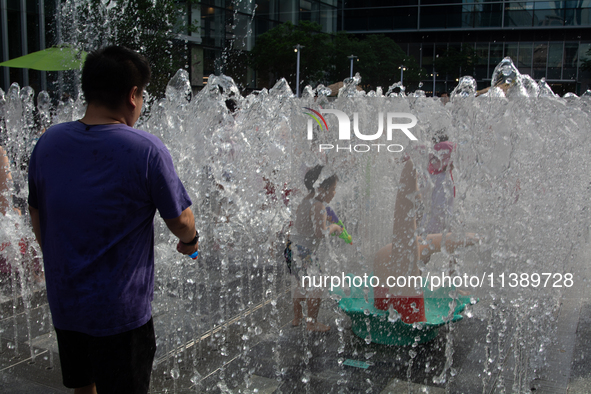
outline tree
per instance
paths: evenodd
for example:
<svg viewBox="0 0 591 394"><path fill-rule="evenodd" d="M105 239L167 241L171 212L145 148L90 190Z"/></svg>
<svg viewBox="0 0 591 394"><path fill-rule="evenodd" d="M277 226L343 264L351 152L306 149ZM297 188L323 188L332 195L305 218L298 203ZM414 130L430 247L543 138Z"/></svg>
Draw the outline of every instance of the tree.
<svg viewBox="0 0 591 394"><path fill-rule="evenodd" d="M469 75L473 74L474 67L478 60L478 56L475 50L469 47L464 47L460 50L452 47L447 50L442 56L438 57L434 60L434 65L437 72L447 74L451 79L455 79L465 75Z"/></svg>
<svg viewBox="0 0 591 394"><path fill-rule="evenodd" d="M272 86L280 77L285 77L291 86L295 86L296 69L295 64L296 58L293 47L298 44L304 45L301 55L300 80L302 84L333 83L349 77L350 69L350 55L356 55L359 60L354 62L354 71L360 73L364 88L373 89L380 85L385 89L400 79L400 66L405 65L404 83L420 81L420 68L414 58L408 55L391 39L383 35L369 35L360 40L342 31L334 35L322 34L320 24L303 21L297 26L287 22L272 29L257 38L256 44L251 53L251 63L259 74L261 85Z"/></svg>
<svg viewBox="0 0 591 394"><path fill-rule="evenodd" d="M172 0L80 0L75 2L71 1L61 3L58 43L72 43L87 51L91 51L107 45L122 45L139 52L149 59L152 70L152 79L147 89L154 97L163 97L168 82L178 69L183 67L187 64L185 44L176 39L178 33L190 31L193 27L182 24L184 11Z"/></svg>
<svg viewBox="0 0 591 394"><path fill-rule="evenodd" d="M347 32L342 31L336 33L333 37L332 43L331 60L331 65L328 72L328 78L332 83L341 81L350 76L350 60L348 57L352 55L357 56L357 59L354 59L354 73L359 72L360 70L359 55L365 51L361 48L364 46L363 42L355 37L348 34ZM365 83L365 75L362 75L363 79Z"/></svg>
<svg viewBox="0 0 591 394"><path fill-rule="evenodd" d="M404 84L407 85L411 82L419 82L421 70L414 57L407 55L395 41L383 35L372 34L360 39L351 36L344 32L335 34L333 42L332 62L334 66L330 74L332 82L341 81L350 75L350 61L347 57L353 54L359 58L354 63L354 73L359 72L362 78L361 83L366 90L375 89L380 85L385 91L391 85L400 80L400 66L404 66Z"/></svg>
<svg viewBox="0 0 591 394"><path fill-rule="evenodd" d="M586 71L591 71L591 48L590 48L585 52L586 58L584 59L582 59L581 68L581 70Z"/></svg>
<svg viewBox="0 0 591 394"><path fill-rule="evenodd" d="M297 26L289 22L277 26L258 37L255 45L250 54L251 64L257 71L261 86L270 87L283 76L293 88L296 84L296 55L293 48L298 44L304 46L300 53L300 83L304 85L325 82L325 71L328 67L330 44L330 36L322 32L322 28L320 24L302 20Z"/></svg>
<svg viewBox="0 0 591 394"><path fill-rule="evenodd" d="M113 5L109 10L110 19L114 21L112 43L125 46L138 51L149 59L152 70L152 79L147 89L152 95L159 97L163 96L168 82L179 68L183 68L187 64L186 51L184 44L175 39L175 34L189 27L178 26L178 22L182 20L181 14L182 10L171 0L110 0L108 5Z"/></svg>

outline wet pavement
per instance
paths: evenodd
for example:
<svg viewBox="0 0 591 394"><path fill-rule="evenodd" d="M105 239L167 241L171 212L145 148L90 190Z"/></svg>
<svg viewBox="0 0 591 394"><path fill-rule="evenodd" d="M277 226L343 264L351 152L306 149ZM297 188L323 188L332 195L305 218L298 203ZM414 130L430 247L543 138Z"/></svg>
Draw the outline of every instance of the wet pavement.
<svg viewBox="0 0 591 394"><path fill-rule="evenodd" d="M310 333L303 326L291 327L292 304L287 275L271 265L251 271L251 278L265 278L272 274L278 278L271 294L262 290L269 288L263 280L249 283L250 293L241 292L221 300L217 295L224 289L233 289L244 282L230 271L192 283L193 289L167 289L156 294L154 318L159 347L152 376L151 393L451 393L510 393L527 382L531 393L589 393L591 389L591 299L586 283L591 268L586 267L591 248L588 243L573 251L573 258L564 267L579 273L579 285L564 291L550 317L556 322L558 335L547 345L544 354L546 359L536 371L534 380L514 364L534 362L520 359L526 355L521 348L532 344L518 344L516 330L527 330L527 323L516 319L510 303L495 302L491 297L481 297L477 304L468 307L463 320L440 329L435 340L412 347L400 347L369 343L350 332L350 319L339 309L336 300L324 300L319 319L333 327L328 334ZM0 311L0 393L69 393L62 385L59 361L44 291L40 286L24 298L11 292L8 277L4 277ZM496 308L503 308L508 323L504 325L489 318L493 302ZM192 302L189 293L203 295L199 302Z"/></svg>

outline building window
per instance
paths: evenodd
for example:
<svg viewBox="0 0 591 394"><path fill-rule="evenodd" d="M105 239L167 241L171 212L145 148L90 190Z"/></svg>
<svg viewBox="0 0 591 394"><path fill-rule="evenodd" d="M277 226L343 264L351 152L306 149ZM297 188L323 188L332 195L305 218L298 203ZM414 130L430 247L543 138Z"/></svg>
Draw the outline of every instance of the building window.
<svg viewBox="0 0 591 394"><path fill-rule="evenodd" d="M547 76L546 67L547 63L548 47L548 43L535 43L533 53L533 78L537 80L543 78Z"/></svg>
<svg viewBox="0 0 591 394"><path fill-rule="evenodd" d="M441 28L458 28L462 27L462 22L463 18L462 11L462 6L426 6L421 8L420 24L420 28L426 29Z"/></svg>
<svg viewBox="0 0 591 394"><path fill-rule="evenodd" d="M319 14L319 22L322 26L323 32L328 33L336 33L337 9L334 7L332 7L321 4Z"/></svg>
<svg viewBox="0 0 591 394"><path fill-rule="evenodd" d="M564 55L563 60L564 64L563 71L563 79L568 80L575 80L577 76L577 70L579 43L570 43L566 42L564 46Z"/></svg>
<svg viewBox="0 0 591 394"><path fill-rule="evenodd" d="M490 46L489 73L493 73L492 72L497 65L502 61L503 57L503 53L504 45L499 43L491 43Z"/></svg>
<svg viewBox="0 0 591 394"><path fill-rule="evenodd" d="M489 43L477 43L476 46L476 53L478 57L478 61L475 67L475 78L479 80L490 79L490 76L488 72L489 56Z"/></svg>
<svg viewBox="0 0 591 394"><path fill-rule="evenodd" d="M533 49L533 44L531 43L523 42L519 44L518 60L517 65L520 73L525 74L532 76L532 61L533 57L532 55Z"/></svg>
<svg viewBox="0 0 591 394"><path fill-rule="evenodd" d="M582 5L580 1L566 1L566 7L564 12L565 18L565 25L572 26L587 26L591 25L591 5L588 1L584 1Z"/></svg>
<svg viewBox="0 0 591 394"><path fill-rule="evenodd" d="M580 69L582 61L589 58L588 54L591 49L591 43L581 43L579 47L578 58L578 64L579 68L578 71L577 80L579 83L579 90L581 93L587 90L591 89L591 71L585 71Z"/></svg>
<svg viewBox="0 0 591 394"><path fill-rule="evenodd" d="M367 14L367 10L344 10L344 23L346 31L364 31L368 29L368 24L367 26L368 19Z"/></svg>
<svg viewBox="0 0 591 394"><path fill-rule="evenodd" d="M548 47L548 56L547 79L562 79L562 73L563 57L564 51L562 42L554 43L550 43Z"/></svg>
<svg viewBox="0 0 591 394"><path fill-rule="evenodd" d="M534 2L517 2L515 3L507 3L505 6L505 27L531 27L533 23Z"/></svg>
<svg viewBox="0 0 591 394"><path fill-rule="evenodd" d="M392 10L393 16L393 22L395 30L411 29L416 29L418 21L418 7L403 7L401 8L396 8Z"/></svg>
<svg viewBox="0 0 591 394"><path fill-rule="evenodd" d="M501 27L502 19L502 4L474 4L474 27Z"/></svg>
<svg viewBox="0 0 591 394"><path fill-rule="evenodd" d="M432 44L423 44L422 49L422 61L421 66L427 68L427 72L428 70L429 72L433 65L434 51L434 45Z"/></svg>
<svg viewBox="0 0 591 394"><path fill-rule="evenodd" d="M564 26L564 20L565 12L564 8L565 2L560 2L554 1L552 2L541 2L535 3L535 7L533 23L534 26Z"/></svg>
<svg viewBox="0 0 591 394"><path fill-rule="evenodd" d="M517 65L518 57L518 53L519 47L518 43L505 43L504 57L510 57L516 66Z"/></svg>
<svg viewBox="0 0 591 394"><path fill-rule="evenodd" d="M394 27L393 22L393 9L372 8L372 9L367 10L367 14L366 14L369 19L369 28L372 30L393 30Z"/></svg>
<svg viewBox="0 0 591 394"><path fill-rule="evenodd" d="M279 0L279 19L281 22L285 22L289 21L293 23L297 23L296 17L296 13L299 9L295 3L295 0Z"/></svg>

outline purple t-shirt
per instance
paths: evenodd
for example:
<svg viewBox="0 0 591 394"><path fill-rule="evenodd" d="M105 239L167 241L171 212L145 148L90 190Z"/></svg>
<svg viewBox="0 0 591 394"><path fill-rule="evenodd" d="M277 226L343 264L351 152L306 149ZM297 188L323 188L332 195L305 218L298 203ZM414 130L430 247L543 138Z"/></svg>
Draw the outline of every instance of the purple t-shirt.
<svg viewBox="0 0 591 394"><path fill-rule="evenodd" d="M87 126L79 122L69 122L50 127L39 140L31 156L29 172L29 205L39 210L48 299L55 327L84 333L95 336L115 335L141 326L150 320L154 278L154 241L153 220L156 209L164 219L177 218L192 202L177 175L169 151L158 138L146 132L134 129L123 124Z"/></svg>

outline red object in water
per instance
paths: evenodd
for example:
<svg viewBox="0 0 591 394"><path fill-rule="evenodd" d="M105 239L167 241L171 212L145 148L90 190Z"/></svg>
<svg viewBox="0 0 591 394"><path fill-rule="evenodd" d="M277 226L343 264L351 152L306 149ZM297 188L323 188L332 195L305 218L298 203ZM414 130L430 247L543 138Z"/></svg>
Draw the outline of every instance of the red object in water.
<svg viewBox="0 0 591 394"><path fill-rule="evenodd" d="M25 254L27 250L27 245L28 247L27 241L25 238L21 238L21 239L19 242L19 249L21 253L21 254ZM4 242L0 244L0 251L4 251L9 245L10 247L10 242Z"/></svg>
<svg viewBox="0 0 591 394"><path fill-rule="evenodd" d="M26 258L28 253L29 243L26 238L21 238L18 244L20 253L23 255L25 267L28 269L32 269L36 272L41 272L41 265L36 253L34 249L31 249L29 259ZM3 255L0 255L0 273L6 274L10 274L13 269L11 265ZM10 247L10 242L4 242L0 244L0 252L3 252L9 245Z"/></svg>
<svg viewBox="0 0 591 394"><path fill-rule="evenodd" d="M273 201L277 201L276 189L274 185L267 179L263 177L263 179L266 183L264 188L266 192L266 195L271 195L272 202ZM293 190L287 188L287 183L284 183L283 187L281 191L281 196L283 201L286 206L288 205L290 199L289 195L293 192Z"/></svg>
<svg viewBox="0 0 591 394"><path fill-rule="evenodd" d="M425 322L426 320L424 302L424 298L422 295L415 297L406 297L394 296L389 293L389 288L385 287L374 288L374 305L377 309L384 310L388 310L390 305L401 315L401 320L407 324L411 324L417 322Z"/></svg>
<svg viewBox="0 0 591 394"><path fill-rule="evenodd" d="M28 245L27 240L23 238L21 238L21 239L19 242L19 249L22 255L26 254Z"/></svg>

